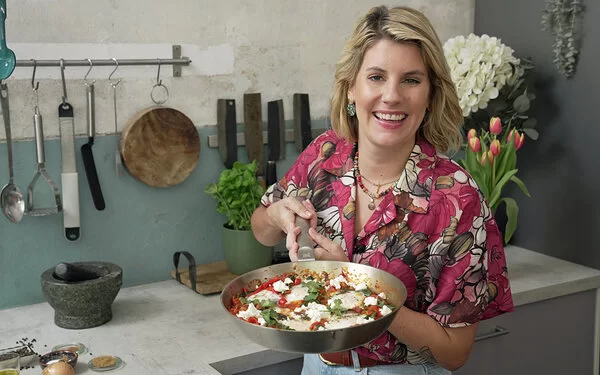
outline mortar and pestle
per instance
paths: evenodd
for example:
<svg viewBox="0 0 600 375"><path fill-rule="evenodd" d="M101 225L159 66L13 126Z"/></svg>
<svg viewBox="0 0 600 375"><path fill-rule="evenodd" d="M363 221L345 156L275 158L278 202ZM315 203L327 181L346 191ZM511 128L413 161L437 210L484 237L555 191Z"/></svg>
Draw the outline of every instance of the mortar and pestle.
<svg viewBox="0 0 600 375"><path fill-rule="evenodd" d="M41 276L42 292L45 298L55 311L54 321L57 326L69 329L82 329L95 327L106 323L112 319L112 304L122 285L122 268L115 264L104 262L76 262L72 263L60 263L55 266L44 271Z"/></svg>

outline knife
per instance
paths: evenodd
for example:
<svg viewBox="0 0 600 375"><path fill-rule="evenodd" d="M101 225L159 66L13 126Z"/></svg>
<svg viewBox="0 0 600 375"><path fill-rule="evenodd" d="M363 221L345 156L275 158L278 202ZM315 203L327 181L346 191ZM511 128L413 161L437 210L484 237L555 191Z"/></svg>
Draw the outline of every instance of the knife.
<svg viewBox="0 0 600 375"><path fill-rule="evenodd" d="M294 135L297 152L301 152L312 142L310 113L309 98L308 94L302 93L295 93L293 96L293 105L294 127Z"/></svg>
<svg viewBox="0 0 600 375"><path fill-rule="evenodd" d="M236 109L235 100L231 99L217 99L217 125L218 147L221 159L226 168L232 168L233 164L237 159L237 134Z"/></svg>
<svg viewBox="0 0 600 375"><path fill-rule="evenodd" d="M245 141L248 154L248 160L251 162L256 160L258 168L257 171L257 180L264 182L264 150L262 130L262 116L261 93L248 93L244 95L244 107Z"/></svg>

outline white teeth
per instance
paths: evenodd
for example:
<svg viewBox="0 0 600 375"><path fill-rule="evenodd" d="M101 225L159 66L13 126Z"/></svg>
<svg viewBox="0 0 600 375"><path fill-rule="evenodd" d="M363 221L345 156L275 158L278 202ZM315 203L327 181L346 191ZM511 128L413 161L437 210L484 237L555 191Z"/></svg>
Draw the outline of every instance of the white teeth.
<svg viewBox="0 0 600 375"><path fill-rule="evenodd" d="M404 119L408 115L402 114L403 115L397 114L391 114L375 113L375 116L380 119L384 120L393 121L400 121Z"/></svg>

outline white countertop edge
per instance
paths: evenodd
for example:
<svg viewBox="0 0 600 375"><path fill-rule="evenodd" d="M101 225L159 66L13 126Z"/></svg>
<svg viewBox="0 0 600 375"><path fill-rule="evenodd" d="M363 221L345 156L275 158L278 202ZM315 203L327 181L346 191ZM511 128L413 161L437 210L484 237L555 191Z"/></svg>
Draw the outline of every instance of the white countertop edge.
<svg viewBox="0 0 600 375"><path fill-rule="evenodd" d="M550 299L577 293L598 289L600 288L600 276L595 276L584 279L571 281L535 289L523 291L517 293L513 293L513 302L515 307L538 302Z"/></svg>

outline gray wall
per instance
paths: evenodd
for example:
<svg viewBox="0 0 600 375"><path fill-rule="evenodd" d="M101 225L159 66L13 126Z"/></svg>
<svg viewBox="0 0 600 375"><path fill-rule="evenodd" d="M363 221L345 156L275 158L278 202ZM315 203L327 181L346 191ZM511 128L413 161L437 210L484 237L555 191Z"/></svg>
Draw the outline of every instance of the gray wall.
<svg viewBox="0 0 600 375"><path fill-rule="evenodd" d="M598 163L600 156L600 128L598 124L598 109L600 105L600 75L597 68L600 57L598 42L600 35L600 2L593 0L583 1L586 8L583 21L584 36L577 71L573 79L568 80L558 73L552 61L552 38L548 31L541 31L541 13L544 8L544 0L476 0L475 33L495 36L514 49L517 55L532 57L539 67L535 73L536 99L533 110L538 120L538 129L541 135L538 141L527 140L519 155L519 173L533 196L530 200L514 188L510 192L520 206L518 229L512 241L515 245L596 268L600 268L600 250L597 239L600 226L600 179Z"/></svg>

